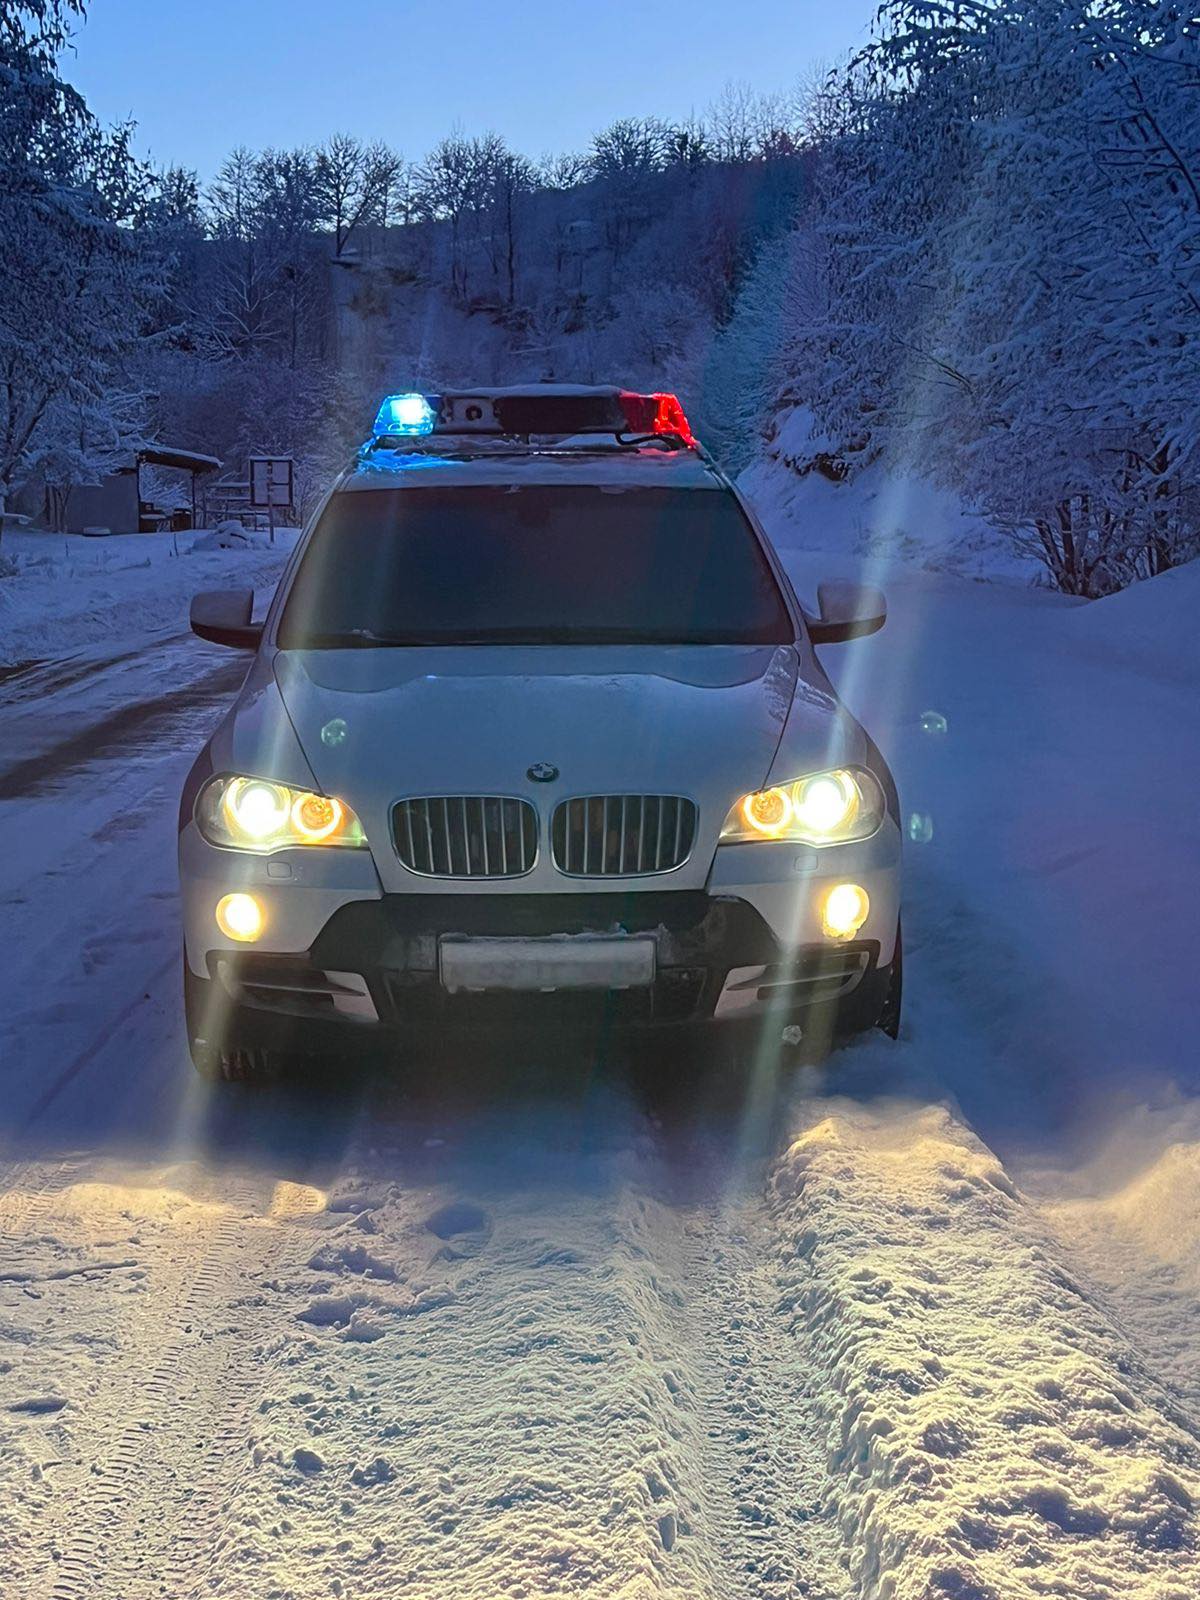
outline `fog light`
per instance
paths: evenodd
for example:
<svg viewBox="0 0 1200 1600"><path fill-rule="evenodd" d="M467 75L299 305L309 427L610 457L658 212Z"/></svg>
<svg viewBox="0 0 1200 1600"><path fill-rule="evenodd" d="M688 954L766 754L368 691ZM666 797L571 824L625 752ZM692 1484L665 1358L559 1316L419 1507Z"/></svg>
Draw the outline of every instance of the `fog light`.
<svg viewBox="0 0 1200 1600"><path fill-rule="evenodd" d="M845 940L854 937L866 921L869 911L869 898L865 889L854 883L844 883L836 886L828 892L823 904L823 931L827 937Z"/></svg>
<svg viewBox="0 0 1200 1600"><path fill-rule="evenodd" d="M218 902L215 913L216 921L220 931L229 938L239 942L252 942L258 939L263 930L265 920L262 907L254 896L244 893L233 893L225 896Z"/></svg>

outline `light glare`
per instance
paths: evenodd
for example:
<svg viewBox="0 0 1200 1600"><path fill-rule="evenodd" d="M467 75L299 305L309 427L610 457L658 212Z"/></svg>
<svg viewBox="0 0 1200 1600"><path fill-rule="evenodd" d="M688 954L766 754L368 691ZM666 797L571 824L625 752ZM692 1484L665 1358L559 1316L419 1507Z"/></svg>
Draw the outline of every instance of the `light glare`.
<svg viewBox="0 0 1200 1600"><path fill-rule="evenodd" d="M432 433L436 423L436 413L424 394L410 393L393 395L384 399L379 409L373 431L376 436L420 436Z"/></svg>
<svg viewBox="0 0 1200 1600"><path fill-rule="evenodd" d="M261 936L265 922L263 910L255 897L242 891L223 896L217 905L215 915L218 927L225 936L238 942L253 942Z"/></svg>
<svg viewBox="0 0 1200 1600"><path fill-rule="evenodd" d="M287 793L265 782L241 782L231 785L227 793L226 806L237 829L253 840L264 840L280 830L288 817Z"/></svg>
<svg viewBox="0 0 1200 1600"><path fill-rule="evenodd" d="M796 809L798 820L809 830L817 834L832 834L850 821L856 808L857 794L853 781L846 774L830 773L812 779L802 784Z"/></svg>
<svg viewBox="0 0 1200 1600"><path fill-rule="evenodd" d="M831 889L826 896L823 907L823 931L828 938L849 939L856 935L867 919L870 903L866 890L859 885L852 883L841 883Z"/></svg>

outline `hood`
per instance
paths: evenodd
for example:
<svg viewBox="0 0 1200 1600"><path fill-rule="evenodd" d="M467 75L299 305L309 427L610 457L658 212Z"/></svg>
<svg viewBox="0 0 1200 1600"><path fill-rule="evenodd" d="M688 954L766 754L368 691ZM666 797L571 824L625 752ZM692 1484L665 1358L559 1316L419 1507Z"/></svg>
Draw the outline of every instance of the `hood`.
<svg viewBox="0 0 1200 1600"><path fill-rule="evenodd" d="M589 793L663 793L688 795L701 805L701 835L715 838L731 800L766 781L797 689L797 657L793 647L492 647L278 652L273 663L278 687L308 762L322 788L347 800L358 811L371 840L387 837L391 805L403 795L490 794L530 797L544 813L562 798ZM553 784L532 782L527 770L536 763L552 764L560 772Z"/></svg>

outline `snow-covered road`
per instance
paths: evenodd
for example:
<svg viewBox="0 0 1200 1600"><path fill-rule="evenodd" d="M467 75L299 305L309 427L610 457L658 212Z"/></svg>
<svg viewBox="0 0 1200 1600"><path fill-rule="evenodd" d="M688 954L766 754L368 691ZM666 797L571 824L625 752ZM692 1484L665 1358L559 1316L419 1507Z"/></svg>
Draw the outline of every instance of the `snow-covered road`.
<svg viewBox="0 0 1200 1600"><path fill-rule="evenodd" d="M1163 776L1196 734L1192 689L1154 659L1129 597L1083 613L1041 594L916 574L894 578L889 630L844 654L842 684L895 763L908 810L932 821L932 839L910 849L910 1021L900 1045L870 1039L797 1079L767 1061L719 1079L682 1063L637 1069L564 1054L427 1061L395 1082L366 1078L231 1098L193 1080L181 1041L173 854L177 792L192 753L236 681L238 665L166 625L0 681L0 899L5 937L0 984L0 1542L5 1600L366 1595L465 1600L574 1594L634 1600L1014 1600L1045 1595L1183 1600L1200 1593L1196 1183L1200 1138L1188 986L1198 950L1188 907L1200 846Z"/></svg>

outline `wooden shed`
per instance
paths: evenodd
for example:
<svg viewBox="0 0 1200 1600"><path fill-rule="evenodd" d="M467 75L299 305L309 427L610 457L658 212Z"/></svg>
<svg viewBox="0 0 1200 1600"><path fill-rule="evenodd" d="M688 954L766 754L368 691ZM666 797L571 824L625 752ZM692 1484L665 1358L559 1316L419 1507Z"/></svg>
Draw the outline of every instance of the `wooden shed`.
<svg viewBox="0 0 1200 1600"><path fill-rule="evenodd" d="M163 528L196 526L197 478L220 469L222 462L217 458L178 447L155 444L139 450L129 465L118 469L94 485L73 486L66 494L61 523L66 532L106 531L111 533L146 532ZM187 473L188 481L182 505L166 506L154 503L143 473L148 466Z"/></svg>

